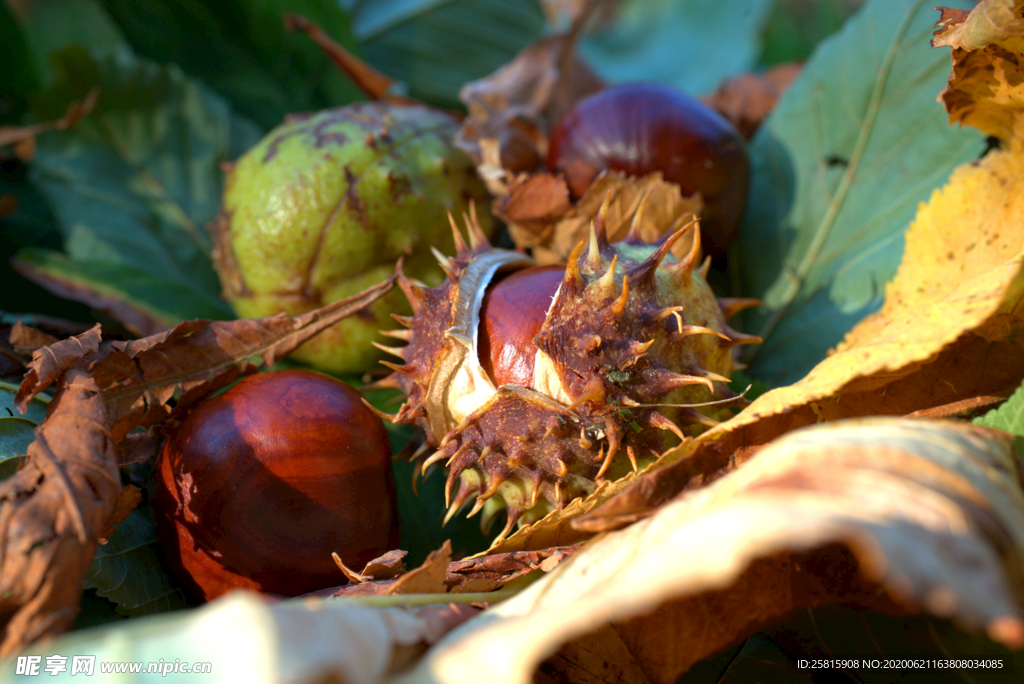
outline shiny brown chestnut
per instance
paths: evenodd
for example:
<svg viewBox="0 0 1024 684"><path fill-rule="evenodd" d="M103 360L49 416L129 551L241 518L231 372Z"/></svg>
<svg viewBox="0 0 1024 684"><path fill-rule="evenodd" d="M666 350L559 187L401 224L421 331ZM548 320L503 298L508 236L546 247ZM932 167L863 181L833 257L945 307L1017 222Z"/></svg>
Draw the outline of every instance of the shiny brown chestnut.
<svg viewBox="0 0 1024 684"><path fill-rule="evenodd" d="M305 370L269 371L247 377L226 392L203 402L190 414L163 448L155 478L155 501L158 531L169 561L184 573L182 578L198 596L210 600L235 587L291 597L345 582L331 555L334 551L354 569L397 545L399 526L388 436L381 421L362 404L358 391L328 376Z"/></svg>
<svg viewBox="0 0 1024 684"><path fill-rule="evenodd" d="M551 132L547 165L552 172L563 172L573 196L580 197L602 171L609 169L640 176L660 170L666 180L679 185L684 196L700 192L706 205L701 226L703 243L707 254L722 254L739 231L749 186L750 166L744 141L733 125L708 105L672 87L658 84L631 84L611 87L582 100L562 116Z"/></svg>
<svg viewBox="0 0 1024 684"><path fill-rule="evenodd" d="M564 265L548 265L515 272L499 280L487 289L481 308L478 352L482 367L496 386L508 385L529 386L532 378L535 357L537 350L534 339L544 323L548 309L565 273Z"/></svg>

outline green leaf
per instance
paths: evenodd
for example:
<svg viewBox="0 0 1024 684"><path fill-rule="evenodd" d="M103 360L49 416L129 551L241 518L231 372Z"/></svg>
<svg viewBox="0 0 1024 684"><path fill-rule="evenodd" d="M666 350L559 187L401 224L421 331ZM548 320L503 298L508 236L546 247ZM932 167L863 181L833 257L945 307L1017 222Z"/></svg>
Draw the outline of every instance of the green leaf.
<svg viewBox="0 0 1024 684"><path fill-rule="evenodd" d="M353 23L353 32L358 40L364 40L381 35L395 26L447 3L452 0L342 0L348 4Z"/></svg>
<svg viewBox="0 0 1024 684"><path fill-rule="evenodd" d="M170 309L177 319L230 314L219 298L220 287L209 258L210 242L206 227L218 211L223 177L220 165L240 155L260 138L255 126L234 114L225 101L184 76L177 67L162 67L123 52L105 56L93 56L82 50L70 49L57 56L58 81L37 103L36 111L42 119L98 86L102 92L96 110L70 130L40 135L37 155L31 169L31 179L50 204L62 227L65 252L80 274L98 278L157 310Z"/></svg>
<svg viewBox="0 0 1024 684"><path fill-rule="evenodd" d="M925 0L871 0L839 33L822 44L754 139L751 149L753 175L746 220L730 260L744 296L760 297L765 304L746 317L740 329L766 337L764 344L753 350L750 373L779 386L800 379L865 315L881 307L885 283L893 277L902 257L902 236L918 205L959 165L984 151L984 139L973 129L949 127L945 110L934 100L949 76L949 52L930 48L929 39L938 15Z"/></svg>
<svg viewBox="0 0 1024 684"><path fill-rule="evenodd" d="M146 507L134 510L104 545L99 546L85 578L85 589L95 589L97 594L117 604L117 613L133 617L176 610L188 606L182 592L169 576L160 561L156 551L157 540L151 508Z"/></svg>
<svg viewBox="0 0 1024 684"><path fill-rule="evenodd" d="M37 424L32 421L24 418L6 416L8 417L0 417L0 480L5 479L14 473L18 468L21 456L25 454L28 446L34 439L34 430Z"/></svg>
<svg viewBox="0 0 1024 684"><path fill-rule="evenodd" d="M605 29L587 36L581 43L581 53L603 78L614 83L653 81L669 83L689 92L699 94L711 92L724 80L753 68L761 51L761 36L772 6L772 0L719 0L713 3L702 0L629 0L621 3L614 22Z"/></svg>
<svg viewBox="0 0 1024 684"><path fill-rule="evenodd" d="M356 8L357 26L364 28L359 35L367 61L386 74L407 83L412 96L438 105L461 108L457 95L463 84L487 75L510 61L515 54L542 35L545 23L539 5L534 2L508 2L504 0L456 0L410 3L404 0L364 1ZM386 21L379 18L392 9ZM367 24L373 28L372 33L366 30ZM403 7L412 11L400 11Z"/></svg>
<svg viewBox="0 0 1024 684"><path fill-rule="evenodd" d="M98 0L35 0L30 3L8 3L22 27L34 68L44 86L50 84L53 79L51 56L71 46L107 52L125 47L124 37L107 14Z"/></svg>
<svg viewBox="0 0 1024 684"><path fill-rule="evenodd" d="M21 28L6 3L0 3L0 64L15 65L14 68L7 68L0 70L0 93L26 96L38 86L38 75L32 60L32 54ZM0 112L0 123L5 119L4 112Z"/></svg>
<svg viewBox="0 0 1024 684"><path fill-rule="evenodd" d="M30 421L34 424L39 424L45 419L47 407L51 399L45 395L38 395L29 403L24 415L16 410L14 398L19 386L9 383L0 381L0 417L12 417L23 418Z"/></svg>
<svg viewBox="0 0 1024 684"><path fill-rule="evenodd" d="M1018 458L1024 463L1024 383L1003 403L1004 404L971 421L975 424L1002 430L1015 436L1014 448Z"/></svg>
<svg viewBox="0 0 1024 684"><path fill-rule="evenodd" d="M809 57L816 45L829 35L840 29L847 18L858 8L858 4L844 0L818 0L809 6L797 0L775 2L765 27L763 50L759 60L762 65L775 65L788 62L803 61Z"/></svg>
<svg viewBox="0 0 1024 684"><path fill-rule="evenodd" d="M213 3L196 0L139 0L128 2L105 0L105 6L138 54L165 63L174 63L229 99L238 111L268 129L279 124L287 113L320 109L345 104L361 97L358 90L330 62L320 49L302 33L287 34L282 17L287 13L300 14L315 22L336 40L352 51L358 50L350 29L348 17L333 0L229 0Z"/></svg>
<svg viewBox="0 0 1024 684"><path fill-rule="evenodd" d="M19 466L19 457L26 454L28 445L34 440L34 429L45 417L49 398L44 395L39 395L30 402L24 415L20 414L14 407L14 402L17 386L6 382L0 382L0 481L15 473Z"/></svg>
<svg viewBox="0 0 1024 684"><path fill-rule="evenodd" d="M232 313L228 305L177 281L132 266L96 261L76 261L59 252L43 249L27 248L18 252L14 264L16 269L36 282L43 283L53 292L83 301L96 309L106 311L115 318L134 330L154 332L170 328L183 320L196 318L217 319L232 318Z"/></svg>
<svg viewBox="0 0 1024 684"><path fill-rule="evenodd" d="M82 599L79 605L79 611L71 628L72 631L92 628L127 619L127 617L117 613L115 605L106 599L96 595L94 589L83 592Z"/></svg>

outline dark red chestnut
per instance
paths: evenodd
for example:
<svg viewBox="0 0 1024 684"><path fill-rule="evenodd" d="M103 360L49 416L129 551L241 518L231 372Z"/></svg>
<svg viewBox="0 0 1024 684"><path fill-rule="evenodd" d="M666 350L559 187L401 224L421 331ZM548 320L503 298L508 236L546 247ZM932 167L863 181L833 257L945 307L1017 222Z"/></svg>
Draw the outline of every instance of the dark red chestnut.
<svg viewBox="0 0 1024 684"><path fill-rule="evenodd" d="M565 267L561 265L550 265L515 272L488 288L482 303L478 350L482 367L496 386L507 385L530 386L537 348L533 341L543 324L548 310L565 273Z"/></svg>
<svg viewBox="0 0 1024 684"><path fill-rule="evenodd" d="M345 582L331 555L335 551L350 567L361 568L367 561L397 546L399 529L389 443L383 423L362 404L359 392L332 378L312 371L288 370L262 373L246 378L227 391L202 403L190 414L163 448L155 481L158 531L170 562L184 572L183 578L198 595L208 600L238 587L284 596L294 596Z"/></svg>
<svg viewBox="0 0 1024 684"><path fill-rule="evenodd" d="M666 180L679 185L684 196L701 192L705 205L701 226L703 243L708 254L721 254L730 243L740 227L749 184L750 167L744 141L733 125L716 111L695 98L669 86L654 84L632 84L608 88L580 101L563 116L551 132L547 166L551 171L564 173L571 192L577 197L582 196L600 172L609 169L640 176L660 170Z"/></svg>

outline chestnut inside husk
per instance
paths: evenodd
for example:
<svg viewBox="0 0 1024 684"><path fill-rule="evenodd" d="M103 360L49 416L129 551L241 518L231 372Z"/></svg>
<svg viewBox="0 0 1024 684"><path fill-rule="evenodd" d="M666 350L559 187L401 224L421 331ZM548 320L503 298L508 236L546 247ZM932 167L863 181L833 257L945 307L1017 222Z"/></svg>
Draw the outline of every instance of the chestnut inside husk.
<svg viewBox="0 0 1024 684"><path fill-rule="evenodd" d="M404 360L402 364L384 363L396 371L375 386L399 388L409 397L395 415L379 414L391 421L422 427L427 438L421 453L424 471L436 462L446 464L449 517L465 504L474 503L471 515L495 501L485 518L504 506L508 513L505 535L517 521L530 521L593 491L599 481L616 477L663 452L668 434L679 437L716 421L693 404L736 397L725 385L733 368L733 346L760 341L731 329L725 319L743 303L717 300L704 280L709 261L700 262L700 235L694 222L684 222L659 244L640 240L636 223L622 242L608 243L601 212L593 224L590 241L578 244L564 269L537 270L525 254L494 248L471 222L469 246L455 228L456 256L439 256L447 281L430 289L400 274L399 282L413 307L413 317L396 317L408 330L388 333L408 345L382 348ZM689 234L690 252L681 260L669 253L673 244Z"/></svg>

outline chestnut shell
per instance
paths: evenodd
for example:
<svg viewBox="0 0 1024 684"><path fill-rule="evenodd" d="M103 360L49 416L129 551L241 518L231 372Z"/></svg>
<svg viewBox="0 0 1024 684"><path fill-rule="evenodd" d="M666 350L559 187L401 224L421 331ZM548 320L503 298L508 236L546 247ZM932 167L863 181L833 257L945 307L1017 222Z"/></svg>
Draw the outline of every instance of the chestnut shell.
<svg viewBox="0 0 1024 684"><path fill-rule="evenodd" d="M597 176L607 168L639 177L660 170L665 180L679 185L684 196L700 192L705 204L701 227L705 250L713 256L724 252L739 230L749 188L750 166L744 141L733 125L708 105L670 86L655 84L630 84L608 88L580 101L561 118L550 134L548 168L555 172L563 172L573 196L581 197Z"/></svg>
<svg viewBox="0 0 1024 684"><path fill-rule="evenodd" d="M579 242L564 267L541 271L523 254L492 247L470 219L467 243L453 224L456 256L437 255L448 280L440 286L428 289L399 272L398 282L413 307L414 316L397 318L408 330L391 334L408 344L386 349L404 362L386 364L395 371L374 386L401 390L407 398L394 415L378 414L395 423L419 426L425 432L421 469L444 463L447 519L472 501L470 516L480 512L485 526L501 508L487 505L493 496L505 505L508 522L498 538L506 536L517 522L533 522L554 509L595 491L601 481L614 479L660 455L668 445L715 422L695 405L710 399L730 401L737 396L724 386L733 367L733 347L761 341L733 330L726 322L727 313L748 302L717 301L706 281L707 261L700 263L700 229L689 221L659 243L644 242L635 223L622 242L608 243L604 208L594 218L589 243ZM514 382L502 384L500 366L506 343L516 347L507 371ZM691 247L682 259L670 253L674 244L692 230ZM530 355L534 356L529 384L523 385ZM501 279L511 269L519 272Z"/></svg>
<svg viewBox="0 0 1024 684"><path fill-rule="evenodd" d="M332 378L312 371L288 370L263 373L247 377L226 392L202 403L186 419L162 449L155 481L158 530L170 563L185 572L183 578L200 597L210 600L237 586L287 597L345 583L330 553L337 552L347 565L357 568L398 544L399 527L388 437L381 421L361 403L359 392Z"/></svg>

